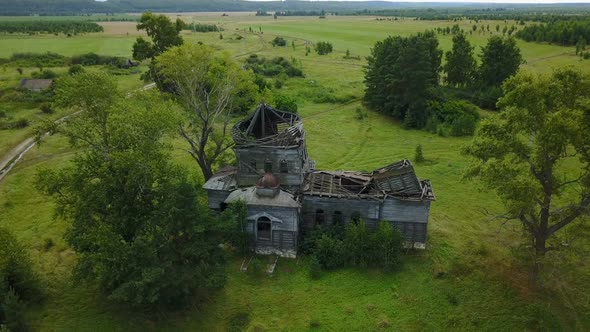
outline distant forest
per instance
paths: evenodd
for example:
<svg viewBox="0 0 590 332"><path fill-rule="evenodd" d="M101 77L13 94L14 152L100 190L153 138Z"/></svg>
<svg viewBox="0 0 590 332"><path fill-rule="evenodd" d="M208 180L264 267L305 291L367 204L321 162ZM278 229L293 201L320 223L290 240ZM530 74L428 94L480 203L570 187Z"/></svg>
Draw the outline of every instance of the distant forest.
<svg viewBox="0 0 590 332"><path fill-rule="evenodd" d="M538 5L530 4L471 4L467 5L463 3L412 3L376 1L320 1L298 1L294 0L261 2L232 0L129 0L110 0L102 2L91 0L0 0L0 15L8 16L35 15L72 15L102 13L118 13L151 11L158 12L182 12L205 11L223 12L246 11L259 11L304 12L309 11L344 14L365 14L391 16L405 16L418 17L422 19L451 19L458 16L478 16L491 15L495 17L499 14L511 15L535 15L547 13L552 13L561 15L580 14L580 10L589 12L590 6L582 4Z"/></svg>

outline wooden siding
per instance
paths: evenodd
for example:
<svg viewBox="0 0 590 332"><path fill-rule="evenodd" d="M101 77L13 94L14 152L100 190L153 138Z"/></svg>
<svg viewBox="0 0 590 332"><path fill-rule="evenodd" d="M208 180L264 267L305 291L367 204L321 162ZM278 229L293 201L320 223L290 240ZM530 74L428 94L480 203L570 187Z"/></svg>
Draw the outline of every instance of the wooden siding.
<svg viewBox="0 0 590 332"><path fill-rule="evenodd" d="M422 243L426 243L427 235L427 226L425 223L409 222L393 222L393 226L400 232L406 241L413 243L418 242Z"/></svg>
<svg viewBox="0 0 590 332"><path fill-rule="evenodd" d="M402 222L414 222L427 223L430 209L430 201L408 201L391 198L386 199L381 208L380 219L382 220L386 220Z"/></svg>
<svg viewBox="0 0 590 332"><path fill-rule="evenodd" d="M360 200L332 197L305 196L303 202L303 219L304 223L303 228L310 229L314 227L316 223L316 211L320 209L324 211L324 219L326 224L332 224L334 220L334 211L341 211L343 222L348 222L354 215L358 215L368 223L372 228L379 218L380 202L375 200Z"/></svg>
<svg viewBox="0 0 590 332"><path fill-rule="evenodd" d="M230 191L216 190L207 190L208 196L208 206L209 208L218 210L221 208L221 204L223 203L230 193Z"/></svg>
<svg viewBox="0 0 590 332"><path fill-rule="evenodd" d="M297 187L303 184L306 158L303 157L306 156L304 144L298 148L294 149L281 149L261 147L239 148L235 150L239 168L237 180L240 187L255 185L256 182L265 171L265 163L268 159L271 164L273 174L278 177L282 186L289 187ZM288 173L280 173L281 160L287 161ZM256 173L251 167L252 162L256 162Z"/></svg>

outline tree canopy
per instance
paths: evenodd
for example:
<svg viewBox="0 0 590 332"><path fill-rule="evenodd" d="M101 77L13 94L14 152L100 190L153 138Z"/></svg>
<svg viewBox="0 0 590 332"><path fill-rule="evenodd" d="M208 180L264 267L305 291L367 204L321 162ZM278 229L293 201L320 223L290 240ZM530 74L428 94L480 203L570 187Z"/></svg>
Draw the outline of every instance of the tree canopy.
<svg viewBox="0 0 590 332"><path fill-rule="evenodd" d="M487 44L481 50L481 64L479 68L480 83L485 86L489 87L500 86L508 78L515 75L523 61L522 56L514 38L503 38L494 36L489 39Z"/></svg>
<svg viewBox="0 0 590 332"><path fill-rule="evenodd" d="M184 110L188 125L180 125L179 129L182 136L189 144L188 152L199 165L206 180L213 176L213 167L224 160L232 143L227 138L228 128L233 114L252 105L256 101L257 87L254 83L254 76L251 71L243 69L225 53L217 54L211 46L190 44L172 48L157 58L157 70L166 78L166 84L170 86L175 98Z"/></svg>
<svg viewBox="0 0 590 332"><path fill-rule="evenodd" d="M549 249L557 249L561 243L558 236L560 230L578 220L589 211L590 199L590 116L587 97L590 92L590 78L571 69L555 71L551 76L520 73L508 80L503 86L505 95L497 102L502 112L483 121L478 133L471 144L463 150L473 161L468 176L478 176L488 188L495 191L504 201L507 213L502 217L520 221L533 244L534 252L537 258L542 258Z"/></svg>
<svg viewBox="0 0 590 332"><path fill-rule="evenodd" d="M433 93L432 88L438 87L441 64L442 52L438 47L438 40L433 32L427 32L408 37L389 37L382 41L376 43L368 59L368 64L365 69L365 81L366 85L365 100L375 110L389 114L403 121L406 126L420 128L424 126L428 117L427 104Z"/></svg>
<svg viewBox="0 0 590 332"><path fill-rule="evenodd" d="M183 44L183 39L179 34L184 26L184 22L178 18L174 23L166 16L162 14L158 15L148 12L142 15L137 26L137 30L145 30L151 41L146 40L142 37L138 37L133 47L133 58L140 61L156 57L171 47Z"/></svg>
<svg viewBox="0 0 590 332"><path fill-rule="evenodd" d="M447 75L446 77L446 81L449 85L463 87L467 86L472 83L476 74L476 62L473 53L473 48L463 33L460 33L453 36L453 43L452 50L445 53L446 62L443 68Z"/></svg>
<svg viewBox="0 0 590 332"><path fill-rule="evenodd" d="M113 78L100 73L82 73L59 79L56 90L56 101L58 105L81 110L64 125L54 128L70 140L72 146L82 148L69 167L58 170L44 170L38 174L37 187L55 199L57 215L70 223L64 239L79 254L75 274L79 279L92 281L112 300L134 305L164 303L173 304L186 303L195 292L222 286L224 281L223 255L212 232L212 221L207 209L198 204L196 189L182 169L170 162L169 147L162 139L171 134L177 122L173 106L149 95L137 94L133 100L121 98Z"/></svg>

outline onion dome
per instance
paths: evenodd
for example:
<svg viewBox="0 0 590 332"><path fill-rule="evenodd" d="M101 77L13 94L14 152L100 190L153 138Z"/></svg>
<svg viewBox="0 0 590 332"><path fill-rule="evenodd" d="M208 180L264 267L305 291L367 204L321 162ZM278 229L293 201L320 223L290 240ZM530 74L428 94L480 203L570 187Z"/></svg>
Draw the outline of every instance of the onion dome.
<svg viewBox="0 0 590 332"><path fill-rule="evenodd" d="M257 181L256 186L257 188L264 189L278 189L280 185L280 181L279 180L275 175L269 172L267 172Z"/></svg>

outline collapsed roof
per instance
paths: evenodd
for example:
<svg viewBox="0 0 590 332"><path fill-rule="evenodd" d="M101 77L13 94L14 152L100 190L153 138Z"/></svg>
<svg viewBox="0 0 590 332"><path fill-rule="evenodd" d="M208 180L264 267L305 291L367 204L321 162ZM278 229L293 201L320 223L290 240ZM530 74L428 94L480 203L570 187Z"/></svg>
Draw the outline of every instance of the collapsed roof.
<svg viewBox="0 0 590 332"><path fill-rule="evenodd" d="M236 146L260 146L284 148L298 147L305 140L305 132L303 128L303 124L299 116L292 113L280 111L273 108L266 104L262 103L257 108L254 114L239 122L232 128L231 133Z"/></svg>
<svg viewBox="0 0 590 332"><path fill-rule="evenodd" d="M430 182L427 180L419 180L415 173L412 165L409 160L403 160L378 169L371 173L340 171L315 171L308 174L305 183L303 190L304 194L309 195L336 197L361 198L369 198L382 199L389 196L407 200L434 200L435 198Z"/></svg>

